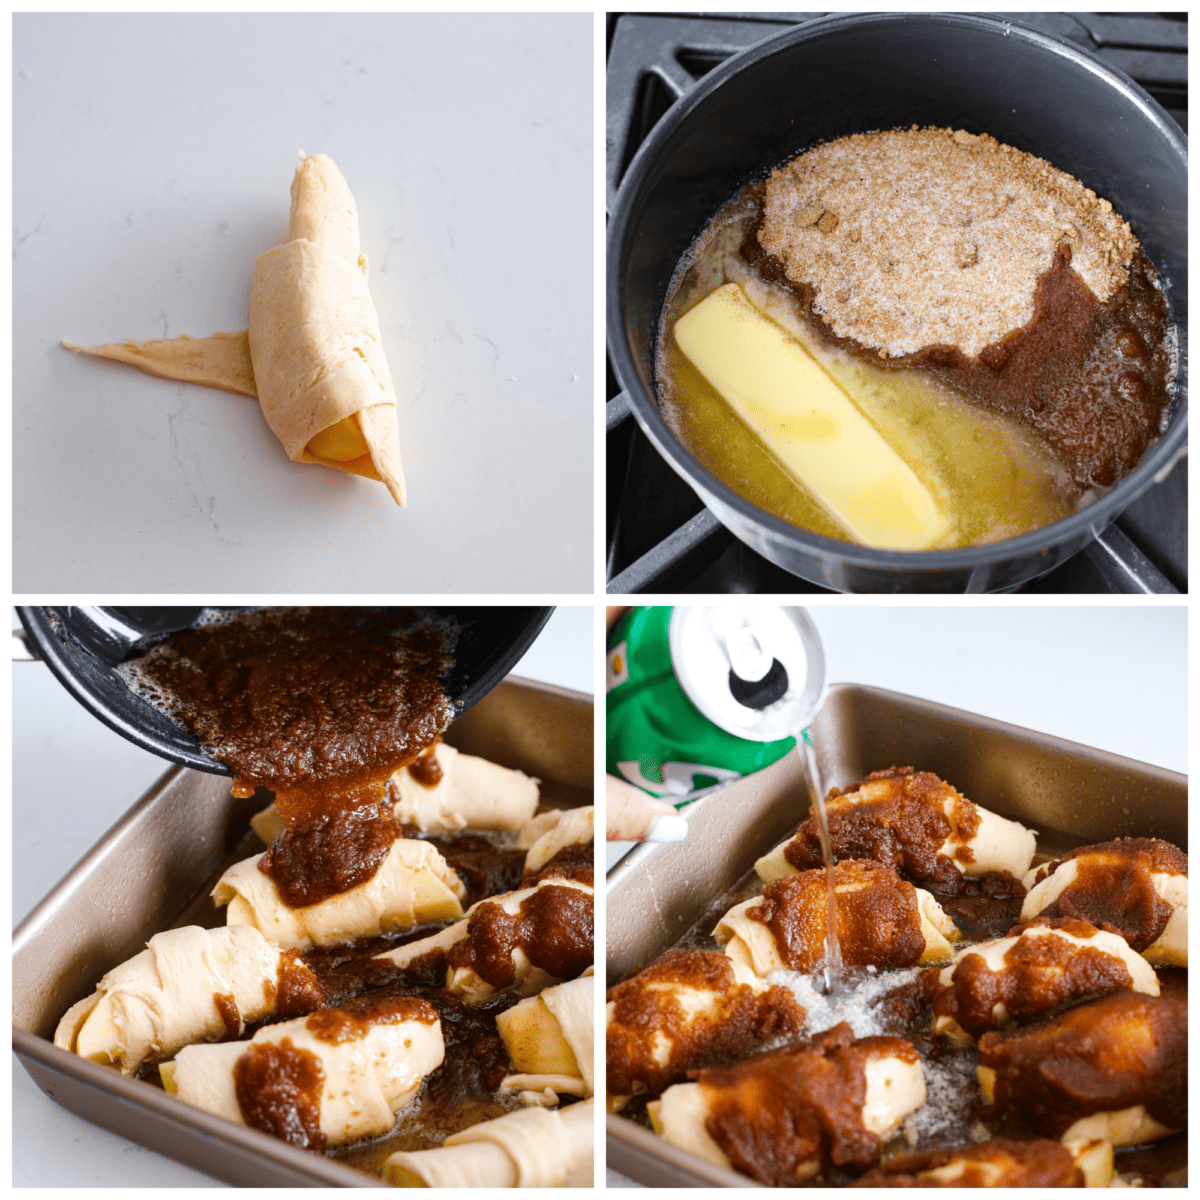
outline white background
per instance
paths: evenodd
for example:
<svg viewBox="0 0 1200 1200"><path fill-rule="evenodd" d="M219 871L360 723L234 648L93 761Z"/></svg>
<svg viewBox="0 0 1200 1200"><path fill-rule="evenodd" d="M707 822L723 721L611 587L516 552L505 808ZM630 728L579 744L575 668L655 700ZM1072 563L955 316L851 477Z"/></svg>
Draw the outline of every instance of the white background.
<svg viewBox="0 0 1200 1200"><path fill-rule="evenodd" d="M1037 607L1022 604L956 601L939 607L819 603L809 597L806 606L822 633L828 653L828 680L876 686L923 698L1183 773L1187 771L1187 609L1181 605L1150 604ZM610 1169L608 1186L639 1186ZM622 844L609 843L609 866L628 848Z"/></svg>
<svg viewBox="0 0 1200 1200"><path fill-rule="evenodd" d="M66 692L43 664L21 662L13 665L13 919L17 923L169 765L125 740L95 719ZM220 1186L216 1181L77 1118L45 1096L13 1058L13 1186L120 1187ZM514 669L515 674L588 693L593 691L598 659L592 607L558 607L538 639Z"/></svg>
<svg viewBox="0 0 1200 1200"><path fill-rule="evenodd" d="M592 593L593 430L593 17L587 14L437 15L17 14L13 30L14 586L17 591ZM134 368L74 354L59 345L61 337L84 345L246 329L254 257L287 238L290 185L299 150L333 156L354 194L395 390L410 507L398 510L381 485L323 467L290 463L252 399L146 376Z"/></svg>

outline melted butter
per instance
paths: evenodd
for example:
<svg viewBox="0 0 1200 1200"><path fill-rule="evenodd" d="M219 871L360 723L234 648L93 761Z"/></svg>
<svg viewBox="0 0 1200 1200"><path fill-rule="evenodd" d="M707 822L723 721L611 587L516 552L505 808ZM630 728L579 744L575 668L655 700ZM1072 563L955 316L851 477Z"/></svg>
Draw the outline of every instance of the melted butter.
<svg viewBox="0 0 1200 1200"><path fill-rule="evenodd" d="M936 500L949 519L944 530L926 545L939 550L1000 540L1052 523L1077 508L1064 472L1037 437L1012 420L982 410L923 370L908 368L888 369L824 344L802 316L797 299L787 290L762 280L738 253L753 218L747 206L736 201L717 217L674 285L663 316L657 367L660 404L668 424L700 463L725 484L766 511L790 523L839 540L858 541L771 448L770 441L752 427L772 428L781 436L832 445L842 434L829 414L781 415L758 397L750 421L681 352L672 333L678 321L725 283L740 283L753 304L797 339ZM899 499L880 479L875 503L885 508Z"/></svg>

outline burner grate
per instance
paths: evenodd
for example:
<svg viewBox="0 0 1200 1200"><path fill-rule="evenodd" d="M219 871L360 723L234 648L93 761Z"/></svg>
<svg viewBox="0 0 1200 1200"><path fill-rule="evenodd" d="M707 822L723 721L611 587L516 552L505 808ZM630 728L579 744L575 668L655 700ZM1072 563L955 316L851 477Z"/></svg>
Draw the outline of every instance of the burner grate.
<svg viewBox="0 0 1200 1200"><path fill-rule="evenodd" d="M607 374L607 589L609 593L805 593L826 591L786 572L750 549L728 532L658 454L637 425L610 365ZM764 13L663 16L608 14L606 189L609 207L639 146L674 101L725 59L771 34L825 14ZM1017 589L1030 594L1182 592L1187 590L1187 457L1127 509L1098 542L1050 573ZM1131 76L1162 105L1183 130L1187 131L1187 22L1185 14L1132 15L1016 13L1005 17L1075 42Z"/></svg>

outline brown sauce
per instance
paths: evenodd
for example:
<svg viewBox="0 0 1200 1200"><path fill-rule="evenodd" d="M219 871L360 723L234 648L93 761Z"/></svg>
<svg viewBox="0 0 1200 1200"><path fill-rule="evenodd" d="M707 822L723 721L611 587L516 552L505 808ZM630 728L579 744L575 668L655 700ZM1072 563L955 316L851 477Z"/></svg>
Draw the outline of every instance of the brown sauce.
<svg viewBox="0 0 1200 1200"><path fill-rule="evenodd" d="M806 1046L761 1054L731 1066L706 1069L696 1076L708 1097L707 1131L738 1169L764 1184L777 1186L796 1181L798 1172L807 1174L807 1164L832 1165L855 1171L865 1170L878 1160L882 1140L863 1126L861 1118L866 1091L865 1064L874 1053L891 1054L911 1064L919 1060L916 1050L902 1038L872 1037L855 1041L849 1025L842 1023L818 1035Z"/></svg>
<svg viewBox="0 0 1200 1200"><path fill-rule="evenodd" d="M299 908L363 884L376 873L397 833L386 806L386 783L393 771L411 762L442 733L454 712L441 681L451 662L444 632L409 610L325 607L262 610L175 634L122 668L128 683L200 738L207 753L231 767L235 796L249 796L257 786L270 788L289 827L260 863L288 905Z"/></svg>
<svg viewBox="0 0 1200 1200"><path fill-rule="evenodd" d="M1073 1157L1060 1143L1046 1139L1023 1141L994 1138L977 1146L912 1155L898 1155L861 1177L853 1186L875 1187L1084 1187L1083 1173L1077 1166ZM951 1181L943 1182L926 1174L950 1164L965 1164L965 1169ZM994 1174L997 1167L1003 1173L998 1177Z"/></svg>
<svg viewBox="0 0 1200 1200"><path fill-rule="evenodd" d="M274 994L266 996L269 1001L273 999L275 1012L281 1020L306 1014L329 1002L320 981L295 949L281 951Z"/></svg>
<svg viewBox="0 0 1200 1200"><path fill-rule="evenodd" d="M590 840L585 843L577 843L562 848L553 856L535 873L525 873L520 884L521 888L535 887L540 880L554 878L566 878L594 886L594 864L595 860L594 841Z"/></svg>
<svg viewBox="0 0 1200 1200"><path fill-rule="evenodd" d="M431 789L437 786L443 778L443 770L435 755L434 750L437 743L422 752L413 762L409 763L407 769L413 780L423 787Z"/></svg>
<svg viewBox="0 0 1200 1200"><path fill-rule="evenodd" d="M1132 990L1135 984L1124 962L1096 946L1082 947L1055 936L1019 937L1026 929L1046 926L1085 940L1097 932L1093 925L1073 920L1039 918L1012 929L1009 936L1019 939L1005 952L1003 969L994 972L979 953L966 953L955 966L949 986L940 992L933 1003L936 1015L952 1018L974 1038L995 1027L994 1006L1003 1004L1012 1023L1021 1023L1064 1004L1115 991Z"/></svg>
<svg viewBox="0 0 1200 1200"><path fill-rule="evenodd" d="M1060 1137L1077 1119L1098 1112L1118 1111L1143 1103L1151 1116L1172 1130L1186 1126L1187 1006L1181 1002L1129 992L1121 992L1082 1004L1014 1033L988 1032L979 1041L979 1061L997 1072L991 1122L1001 1131L1031 1132L1038 1136Z"/></svg>
<svg viewBox="0 0 1200 1200"><path fill-rule="evenodd" d="M240 1110L247 1125L294 1145L320 1153L325 1149L326 1139L320 1127L321 1092L324 1081L324 1071L318 1058L309 1051L297 1048L286 1036L278 1044L262 1043L250 1046L234 1066L235 1091Z"/></svg>
<svg viewBox="0 0 1200 1200"><path fill-rule="evenodd" d="M1165 929L1173 912L1172 906L1161 899L1152 884L1151 873L1187 874L1187 856L1175 846L1157 839L1135 839L1131 838L1078 848L1039 869L1035 883L1047 878L1062 863L1071 860L1077 861L1077 877L1040 915L1054 917L1070 917L1091 922L1098 927L1122 935L1134 950L1141 952L1156 941Z"/></svg>
<svg viewBox="0 0 1200 1200"><path fill-rule="evenodd" d="M234 995L214 993L213 1002L221 1017L224 1027L223 1041L236 1041L240 1035L242 1030L241 1016Z"/></svg>
<svg viewBox="0 0 1200 1200"><path fill-rule="evenodd" d="M963 888L963 875L940 849L956 826L964 842L978 829L979 820L975 806L937 776L908 767L872 772L866 779L842 791L833 788L826 800L831 845L835 859L875 860L923 886L935 886L953 895ZM784 853L786 861L799 871L821 866L823 861L816 817L811 817L800 826ZM970 847L958 846L954 852L957 861L971 862ZM943 809L947 798L953 803L954 826Z"/></svg>
<svg viewBox="0 0 1200 1200"><path fill-rule="evenodd" d="M1009 872L993 872L971 878L964 878L955 884L956 891L947 894L934 884L928 888L965 938L971 941L986 941L1005 936L1012 927L1018 923L1026 891L1021 881L1014 878Z"/></svg>
<svg viewBox="0 0 1200 1200"><path fill-rule="evenodd" d="M452 947L446 959L450 969L469 968L497 990L511 986L517 976L512 952L521 948L532 964L559 979L573 979L594 961L593 893L579 889L549 885L541 887L522 901L516 914L507 913L498 903L482 903L470 914L467 936Z"/></svg>
<svg viewBox="0 0 1200 1200"><path fill-rule="evenodd" d="M527 852L498 845L484 836L469 834L460 834L450 837L424 836L416 826L405 825L400 828L406 837L419 838L434 846L464 883L467 894L462 904L465 910L484 897L517 890L522 886L521 879Z"/></svg>
<svg viewBox="0 0 1200 1200"><path fill-rule="evenodd" d="M395 1024L411 1020L433 1025L437 1020L437 1014L427 1001L407 996L380 998L370 996L349 1002L343 1007L324 1009L309 1015L305 1028L319 1040L335 1044L364 1038L376 1025Z"/></svg>
<svg viewBox="0 0 1200 1200"><path fill-rule="evenodd" d="M615 1005L606 1035L607 1088L610 1095L629 1095L642 1088L655 1097L670 1085L685 1080L689 1070L738 1059L778 1041L797 1036L804 1028L805 1012L789 989L775 985L758 994L747 984L736 984L729 958L713 951L673 950L631 978L610 988L607 999ZM672 990L672 986L717 993L715 1012L689 1015ZM659 1031L667 1038L670 1048L665 1062L658 1061L654 1036Z"/></svg>
<svg viewBox="0 0 1200 1200"><path fill-rule="evenodd" d="M838 937L845 966L875 966L889 970L917 964L925 950L915 888L882 864L870 861L843 861L835 867ZM763 890L762 903L747 910L747 916L769 928L786 967L808 975L824 963L828 910L824 870L813 870L767 883Z"/></svg>

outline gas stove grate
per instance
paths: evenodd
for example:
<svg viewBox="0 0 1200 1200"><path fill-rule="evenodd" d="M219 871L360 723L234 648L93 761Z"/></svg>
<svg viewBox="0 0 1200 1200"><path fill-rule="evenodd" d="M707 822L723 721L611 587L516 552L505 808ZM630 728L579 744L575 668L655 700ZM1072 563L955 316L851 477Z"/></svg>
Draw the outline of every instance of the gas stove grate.
<svg viewBox="0 0 1200 1200"><path fill-rule="evenodd" d="M610 365L607 386L608 593L802 593L826 591L785 571L747 547L724 528L654 449L636 423ZM606 192L610 208L635 151L673 102L722 61L773 33L826 14L761 13L672 15L608 14ZM1017 589L1029 594L1182 592L1187 590L1187 457L1129 507L1095 544L1052 572ZM1005 13L1005 17L1073 41L1129 75L1161 104L1186 133L1187 126L1187 21L1182 14L1157 15Z"/></svg>

